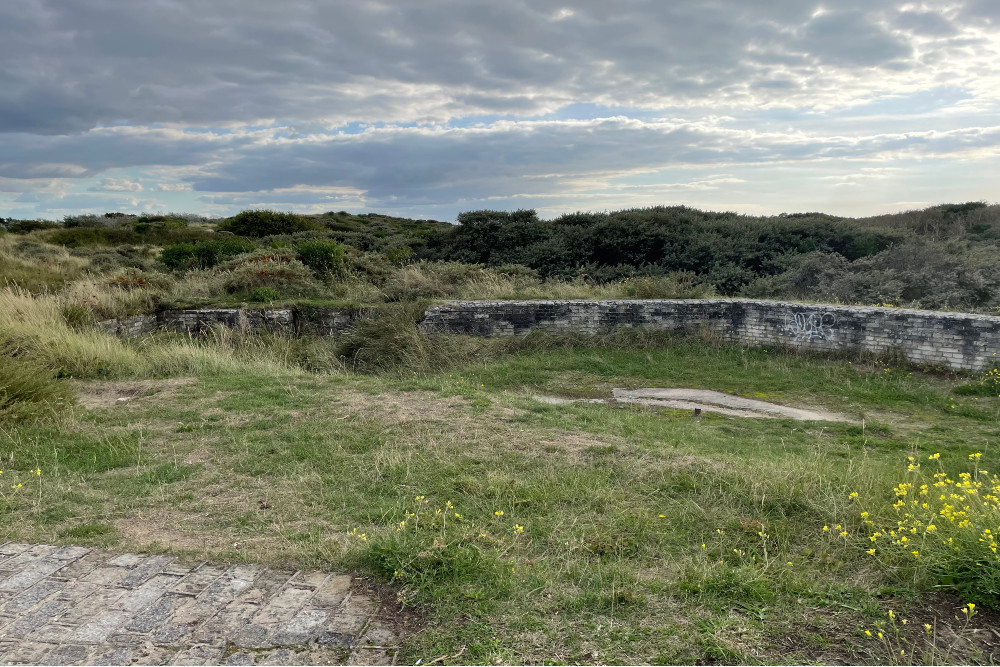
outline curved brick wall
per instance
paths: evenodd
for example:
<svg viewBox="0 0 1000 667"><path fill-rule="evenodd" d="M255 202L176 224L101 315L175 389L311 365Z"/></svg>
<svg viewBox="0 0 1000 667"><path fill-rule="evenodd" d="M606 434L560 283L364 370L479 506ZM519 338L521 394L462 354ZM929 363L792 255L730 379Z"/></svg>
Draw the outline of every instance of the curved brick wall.
<svg viewBox="0 0 1000 667"><path fill-rule="evenodd" d="M879 353L897 350L913 363L941 365L956 369L979 370L992 367L1000 350L1000 317L888 308L840 306L736 299L695 300L537 301L454 301L428 310L419 326L423 333L454 333L487 336L517 335L538 328L555 332L568 331L595 334L616 326L638 327L691 333L707 329L730 341L788 345L819 350L862 350Z"/></svg>
<svg viewBox="0 0 1000 667"><path fill-rule="evenodd" d="M156 314L137 315L120 320L115 319L99 322L100 326L110 333L135 338L160 330L197 334L203 334L217 326L239 329L261 330L300 335L336 336L353 325L358 319L369 316L373 311L369 308L300 307L284 309L228 309L224 308L181 310L166 310Z"/></svg>

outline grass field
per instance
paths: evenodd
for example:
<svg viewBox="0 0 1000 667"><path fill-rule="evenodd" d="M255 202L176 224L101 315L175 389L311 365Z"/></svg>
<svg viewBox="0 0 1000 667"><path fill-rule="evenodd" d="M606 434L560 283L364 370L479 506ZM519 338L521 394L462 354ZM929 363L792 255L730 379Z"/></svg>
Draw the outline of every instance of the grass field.
<svg viewBox="0 0 1000 667"><path fill-rule="evenodd" d="M213 365L196 377L76 382L81 403L47 419L7 424L0 430L5 514L0 539L170 552L186 557L359 571L379 581L382 599L407 633L400 660L487 663L942 663L995 661L995 615L997 563L980 536L984 526L1000 532L1000 513L989 499L1000 431L1000 399L969 378L934 375L857 360L826 360L689 341L658 349L565 347L510 355L436 372L316 375L265 364L235 372ZM608 397L612 387L702 387L786 404L840 411L856 423L742 419L683 411L589 403L546 405L532 396ZM966 516L973 530L945 517L904 534L898 483L928 481L955 480L986 482ZM885 528L881 542L868 536ZM941 544L950 536L962 547Z"/></svg>

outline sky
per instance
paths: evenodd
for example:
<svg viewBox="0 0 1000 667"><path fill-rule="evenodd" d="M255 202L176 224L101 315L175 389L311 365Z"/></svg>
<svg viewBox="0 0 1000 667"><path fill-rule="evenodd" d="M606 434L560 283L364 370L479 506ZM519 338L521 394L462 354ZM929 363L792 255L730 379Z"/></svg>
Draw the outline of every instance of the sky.
<svg viewBox="0 0 1000 667"><path fill-rule="evenodd" d="M452 221L462 210L535 208L543 219L566 213L678 204L751 214L816 211L857 217L913 209L942 203L1000 199L1000 0L614 0L308 0L3 0L0 4L0 217L57 219L82 212L187 212L224 216L252 207L311 213L346 210Z"/></svg>

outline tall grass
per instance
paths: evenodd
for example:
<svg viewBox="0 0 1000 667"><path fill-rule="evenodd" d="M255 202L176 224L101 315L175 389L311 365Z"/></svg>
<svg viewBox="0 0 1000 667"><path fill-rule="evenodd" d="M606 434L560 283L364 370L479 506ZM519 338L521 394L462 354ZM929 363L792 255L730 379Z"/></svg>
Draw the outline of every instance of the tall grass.
<svg viewBox="0 0 1000 667"><path fill-rule="evenodd" d="M252 339L235 344L233 338L227 334L217 338L201 339L159 336L135 343L109 336L103 331L87 327L76 329L69 325L63 315L64 301L52 294L33 295L19 287L0 288L0 310L5 316L0 322L0 353L25 359L62 376L89 378L129 378L238 373L289 373L292 369L284 362L288 352Z"/></svg>
<svg viewBox="0 0 1000 667"><path fill-rule="evenodd" d="M0 423L25 419L63 407L73 401L73 393L69 385L57 381L51 372L20 359L0 355Z"/></svg>
<svg viewBox="0 0 1000 667"><path fill-rule="evenodd" d="M23 236L8 235L0 235L0 285L16 285L24 289L34 292L57 289L82 275L90 262L86 259L72 256L64 248L37 242Z"/></svg>

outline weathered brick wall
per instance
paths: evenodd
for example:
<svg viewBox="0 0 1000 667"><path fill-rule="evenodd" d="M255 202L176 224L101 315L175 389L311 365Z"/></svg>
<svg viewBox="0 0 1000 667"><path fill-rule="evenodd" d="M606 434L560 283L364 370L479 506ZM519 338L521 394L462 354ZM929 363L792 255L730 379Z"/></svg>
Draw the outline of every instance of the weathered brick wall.
<svg viewBox="0 0 1000 667"><path fill-rule="evenodd" d="M455 301L427 310L419 328L425 333L457 333L484 336L517 335L534 329L595 334L620 326L688 333L709 329L727 341L787 345L819 350L862 350L877 353L899 351L912 363L942 365L956 369L979 370L992 366L1000 349L1000 317L889 308L841 306L733 299L696 300L538 301Z"/></svg>

